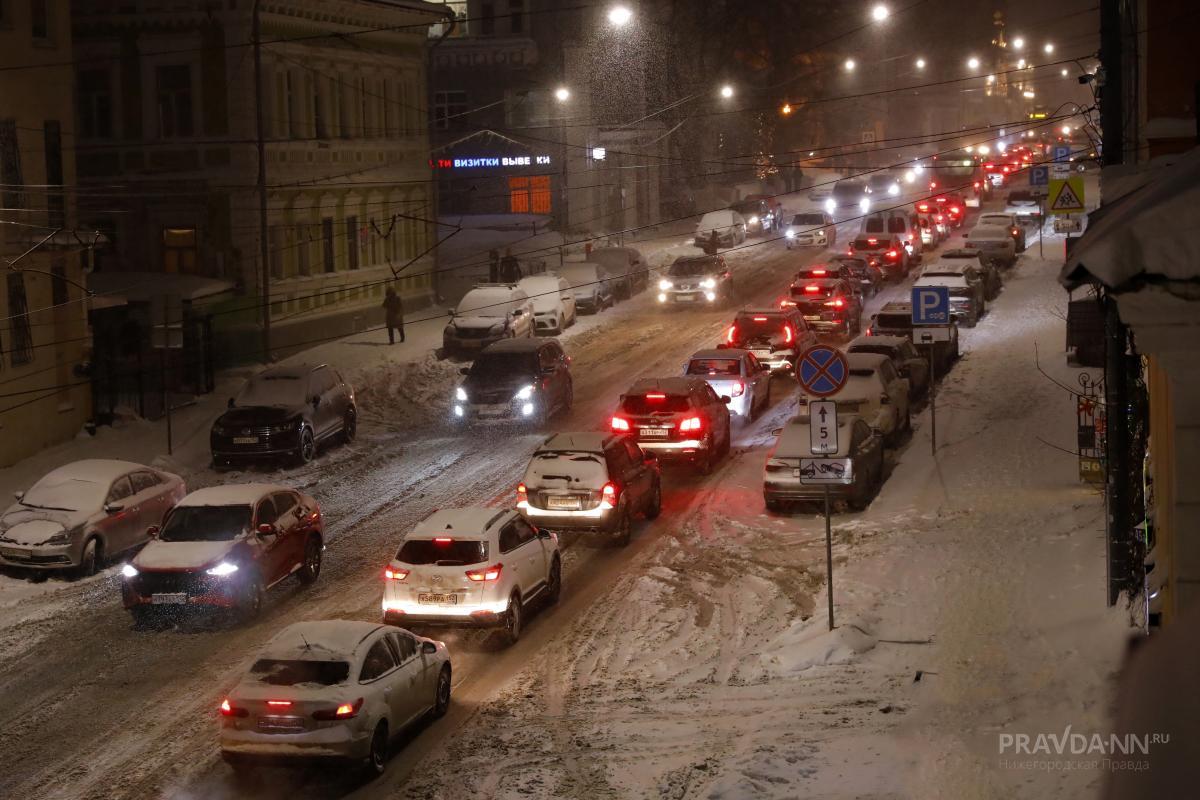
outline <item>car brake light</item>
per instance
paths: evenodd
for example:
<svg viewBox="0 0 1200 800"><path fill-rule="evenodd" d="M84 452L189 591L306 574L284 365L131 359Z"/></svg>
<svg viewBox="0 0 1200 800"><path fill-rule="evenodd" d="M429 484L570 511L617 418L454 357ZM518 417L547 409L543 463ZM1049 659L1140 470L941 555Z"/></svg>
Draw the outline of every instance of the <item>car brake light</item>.
<svg viewBox="0 0 1200 800"><path fill-rule="evenodd" d="M648 400L665 400L667 395L659 393L649 393L644 396Z"/></svg>
<svg viewBox="0 0 1200 800"><path fill-rule="evenodd" d="M1011 228L1011 233L1013 236L1017 236L1019 234L1019 230L1017 228L1013 228L1012 230Z"/></svg>
<svg viewBox="0 0 1200 800"><path fill-rule="evenodd" d="M272 707L289 707L292 705L291 701L281 700L267 700L265 705Z"/></svg>
<svg viewBox="0 0 1200 800"><path fill-rule="evenodd" d="M221 716L232 717L243 717L248 716L248 709L233 706L228 698L224 698L219 708Z"/></svg>
<svg viewBox="0 0 1200 800"><path fill-rule="evenodd" d="M313 712L312 716L314 720L328 721L348 719L355 717L361 709L364 702L364 698L360 698L352 703L342 703L334 709L324 709Z"/></svg>
<svg viewBox="0 0 1200 800"><path fill-rule="evenodd" d="M827 302L823 305L840 308L845 306L843 298L836 298Z"/></svg>
<svg viewBox="0 0 1200 800"><path fill-rule="evenodd" d="M699 431L702 427L702 422L701 418L697 416L693 416L685 419L680 423L679 430L682 431Z"/></svg>
<svg viewBox="0 0 1200 800"><path fill-rule="evenodd" d="M821 288L817 285L808 285L804 287L804 293L819 293Z"/></svg>
<svg viewBox="0 0 1200 800"><path fill-rule="evenodd" d="M483 569L466 571L466 577L470 580L476 582L492 582L498 580L502 571L502 564L498 563Z"/></svg>
<svg viewBox="0 0 1200 800"><path fill-rule="evenodd" d="M888 250L885 255L890 258L894 258L898 257L898 251L894 250Z"/></svg>
<svg viewBox="0 0 1200 800"><path fill-rule="evenodd" d="M385 579L390 580L401 581L405 580L411 571L390 566L385 568L384 573Z"/></svg>
<svg viewBox="0 0 1200 800"><path fill-rule="evenodd" d="M611 420L610 428L614 431L630 431L630 426L629 421L619 416L614 416Z"/></svg>
<svg viewBox="0 0 1200 800"><path fill-rule="evenodd" d="M732 344L735 342L736 336L736 325L731 325L727 331L726 340L727 343Z"/></svg>
<svg viewBox="0 0 1200 800"><path fill-rule="evenodd" d="M767 317L763 316L757 316L753 317L753 321L763 322L767 321Z"/></svg>
<svg viewBox="0 0 1200 800"><path fill-rule="evenodd" d="M618 487L611 481L605 483L601 490L602 500L613 504L616 500L618 492Z"/></svg>
<svg viewBox="0 0 1200 800"><path fill-rule="evenodd" d="M450 544L455 540L449 537L437 537L433 539L435 544L443 545Z"/></svg>
<svg viewBox="0 0 1200 800"><path fill-rule="evenodd" d="M791 325L785 325L784 327L785 343L791 344L794 340L794 334Z"/></svg>
<svg viewBox="0 0 1200 800"><path fill-rule="evenodd" d="M929 211L929 205L923 203L918 206L919 211L924 213Z"/></svg>
<svg viewBox="0 0 1200 800"><path fill-rule="evenodd" d="M813 275L823 276L827 274L827 270L823 269L815 269L811 271Z"/></svg>
<svg viewBox="0 0 1200 800"><path fill-rule="evenodd" d="M731 397L738 397L743 394L745 389L743 381L738 381L731 392Z"/></svg>
<svg viewBox="0 0 1200 800"><path fill-rule="evenodd" d="M951 206L950 211L951 214L954 215L961 213L961 209L957 206Z"/></svg>
<svg viewBox="0 0 1200 800"><path fill-rule="evenodd" d="M873 238L868 238L868 241L867 239L869 245L873 245L877 244L878 240L879 239Z"/></svg>

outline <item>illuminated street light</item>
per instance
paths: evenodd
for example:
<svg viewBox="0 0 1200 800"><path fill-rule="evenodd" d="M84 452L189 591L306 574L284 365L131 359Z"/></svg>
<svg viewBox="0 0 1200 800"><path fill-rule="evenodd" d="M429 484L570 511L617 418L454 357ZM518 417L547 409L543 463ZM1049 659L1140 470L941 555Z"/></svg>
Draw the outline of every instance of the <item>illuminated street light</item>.
<svg viewBox="0 0 1200 800"><path fill-rule="evenodd" d="M1061 76L1063 77L1067 77L1069 73L1068 74L1068 69L1064 68L1061 71Z"/></svg>
<svg viewBox="0 0 1200 800"><path fill-rule="evenodd" d="M1027 99L1033 99L1035 96L1035 92L1031 90L1025 90L1023 93L1023 97Z"/></svg>
<svg viewBox="0 0 1200 800"><path fill-rule="evenodd" d="M1045 44L1043 49L1046 54L1052 54L1054 51L1054 44L1050 43Z"/></svg>
<svg viewBox="0 0 1200 800"><path fill-rule="evenodd" d="M1019 50L1023 49L1025 42L1022 37L1016 37L1012 42L1014 49Z"/></svg>
<svg viewBox="0 0 1200 800"><path fill-rule="evenodd" d="M727 84L722 86L720 90L720 94L722 98L728 99L733 97L734 93L733 87Z"/></svg>
<svg viewBox="0 0 1200 800"><path fill-rule="evenodd" d="M968 153L972 153L975 151L975 147L971 145L969 145L965 147L965 151Z"/></svg>
<svg viewBox="0 0 1200 800"><path fill-rule="evenodd" d="M1069 125L1065 125L1061 128L1063 135L1069 135L1073 129Z"/></svg>
<svg viewBox="0 0 1200 800"><path fill-rule="evenodd" d="M968 59L967 64L968 67L973 70L979 68L980 64L980 60L976 57L973 56Z"/></svg>
<svg viewBox="0 0 1200 800"><path fill-rule="evenodd" d="M916 68L919 70L923 70L926 66L926 60L923 58L918 58L915 63Z"/></svg>
<svg viewBox="0 0 1200 800"><path fill-rule="evenodd" d="M889 15L889 10L884 4L878 4L872 8L872 18L877 22L881 22L887 19Z"/></svg>
<svg viewBox="0 0 1200 800"><path fill-rule="evenodd" d="M994 84L996 79L994 74L989 74L987 77L987 83L990 84Z"/></svg>
<svg viewBox="0 0 1200 800"><path fill-rule="evenodd" d="M607 16L609 22L616 27L622 27L631 21L633 15L632 11L627 7L618 5L610 9Z"/></svg>
<svg viewBox="0 0 1200 800"><path fill-rule="evenodd" d="M786 116L791 114L793 110L790 104L785 102L781 108L781 113Z"/></svg>
<svg viewBox="0 0 1200 800"><path fill-rule="evenodd" d="M565 102L570 98L571 94L569 90L565 87L560 87L555 90L554 97L560 102Z"/></svg>
<svg viewBox="0 0 1200 800"><path fill-rule="evenodd" d="M844 69L849 72L853 72L856 66L856 62L852 59L847 59L844 63Z"/></svg>
<svg viewBox="0 0 1200 800"><path fill-rule="evenodd" d="M1023 69L1026 65L1026 61L1023 57L1022 59L1019 59L1017 65L1018 69Z"/></svg>
<svg viewBox="0 0 1200 800"><path fill-rule="evenodd" d="M989 145L982 144L977 147L977 151L982 155L987 155L990 151Z"/></svg>

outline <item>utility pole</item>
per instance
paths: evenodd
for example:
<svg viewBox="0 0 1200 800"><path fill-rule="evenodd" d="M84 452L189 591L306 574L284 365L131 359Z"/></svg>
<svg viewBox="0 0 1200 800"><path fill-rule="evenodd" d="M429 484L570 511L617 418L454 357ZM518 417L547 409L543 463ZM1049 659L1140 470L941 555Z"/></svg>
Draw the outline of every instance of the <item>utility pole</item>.
<svg viewBox="0 0 1200 800"><path fill-rule="evenodd" d="M1103 82L1100 88L1100 107L1103 153L1102 163L1106 166L1124 163L1124 128L1123 124L1125 71L1122 49L1124 35L1121 10L1123 3L1118 0L1101 0L1100 7L1101 37L1100 59L1103 72Z"/></svg>
<svg viewBox="0 0 1200 800"><path fill-rule="evenodd" d="M262 359L266 363L270 358L270 273L267 210L266 161L264 131L264 112L262 96L261 31L259 7L259 0L255 0L252 12L252 32L254 64L258 172L257 177L259 208L261 310Z"/></svg>

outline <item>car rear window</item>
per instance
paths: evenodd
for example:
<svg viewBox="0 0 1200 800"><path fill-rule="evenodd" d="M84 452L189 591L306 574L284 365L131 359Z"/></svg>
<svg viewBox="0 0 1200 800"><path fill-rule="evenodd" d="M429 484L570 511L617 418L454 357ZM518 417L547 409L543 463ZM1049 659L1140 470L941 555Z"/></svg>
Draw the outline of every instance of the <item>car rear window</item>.
<svg viewBox="0 0 1200 800"><path fill-rule="evenodd" d="M488 542L474 540L456 539L446 536L444 540L415 539L407 540L403 543L397 555L397 560L407 564L448 566L471 565L488 561Z"/></svg>
<svg viewBox="0 0 1200 800"><path fill-rule="evenodd" d="M911 314L887 313L880 313L876 319L877 325L882 328L891 329L911 329L912 325Z"/></svg>
<svg viewBox="0 0 1200 800"><path fill-rule="evenodd" d="M895 353L893 348L889 346L865 345L855 345L850 352L855 353L866 353L884 355L890 357L894 357Z"/></svg>
<svg viewBox="0 0 1200 800"><path fill-rule="evenodd" d="M673 277L692 277L709 274L716 271L716 263L712 261L703 259L681 259L672 263L668 274Z"/></svg>
<svg viewBox="0 0 1200 800"><path fill-rule="evenodd" d="M862 250L883 249L888 246L888 241L880 238L875 238L873 242L870 238L861 238L855 240L853 245L856 250Z"/></svg>
<svg viewBox="0 0 1200 800"><path fill-rule="evenodd" d="M659 412L679 413L688 411L690 407L689 398L685 395L673 395L664 393L648 392L649 393L627 395L623 398L622 407L626 413L634 415L644 415Z"/></svg>
<svg viewBox="0 0 1200 800"><path fill-rule="evenodd" d="M740 360L735 358L720 359L716 358L706 358L704 359L692 359L689 363L687 370L687 375L706 376L740 376Z"/></svg>
<svg viewBox="0 0 1200 800"><path fill-rule="evenodd" d="M882 233L884 229L883 219L876 217L866 219L863 228L864 232L873 233Z"/></svg>
<svg viewBox="0 0 1200 800"><path fill-rule="evenodd" d="M887 226L888 231L892 233L902 233L906 231L907 227L906 221L901 217L892 217L888 219Z"/></svg>
<svg viewBox="0 0 1200 800"><path fill-rule="evenodd" d="M871 369L858 369L852 368L848 371L851 377L870 378L875 374L875 371Z"/></svg>
<svg viewBox="0 0 1200 800"><path fill-rule="evenodd" d="M783 335L786 320L778 316L772 316L762 315L762 319L751 316L740 316L736 318L734 325L734 342L747 342L762 338L769 338Z"/></svg>
<svg viewBox="0 0 1200 800"><path fill-rule="evenodd" d="M333 686L345 683L349 675L349 663L342 661L298 660L258 659L251 668L250 672L261 682L276 686L293 686L307 684L325 686Z"/></svg>

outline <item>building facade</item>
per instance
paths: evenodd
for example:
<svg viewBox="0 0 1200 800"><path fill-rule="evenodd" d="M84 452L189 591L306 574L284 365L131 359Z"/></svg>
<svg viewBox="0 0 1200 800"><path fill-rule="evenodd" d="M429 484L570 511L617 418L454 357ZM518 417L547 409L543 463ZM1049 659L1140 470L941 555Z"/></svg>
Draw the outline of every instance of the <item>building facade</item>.
<svg viewBox="0 0 1200 800"><path fill-rule="evenodd" d="M428 162L426 62L430 26L447 17L447 8L411 0L173 2L169 0L77 0L73 4L80 122L77 149L83 193L79 214L106 233L113 244L95 266L106 284L135 283L141 300L165 297L167 307L188 306L192 316L211 320L212 349L219 364L263 358L259 336L263 304L270 302L270 357L382 323L381 300L389 285L399 290L410 308L429 303L434 284L435 191ZM266 184L266 270L263 264L258 165L260 114ZM254 10L261 26L261 95L255 91Z"/></svg>
<svg viewBox="0 0 1200 800"><path fill-rule="evenodd" d="M0 274L0 440L0 468L77 434L92 414L86 368L91 344L83 289L83 269L92 240L78 229L74 198L65 188L75 185L75 159L70 145L76 129L71 100L72 40L67 0L0 3L0 43L7 65L21 68L0 72Z"/></svg>

